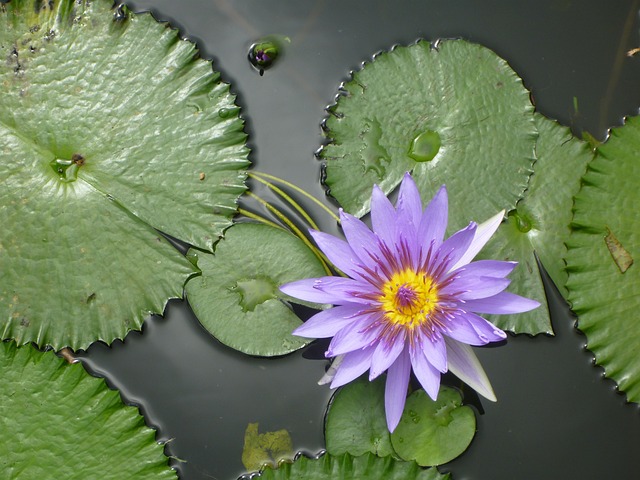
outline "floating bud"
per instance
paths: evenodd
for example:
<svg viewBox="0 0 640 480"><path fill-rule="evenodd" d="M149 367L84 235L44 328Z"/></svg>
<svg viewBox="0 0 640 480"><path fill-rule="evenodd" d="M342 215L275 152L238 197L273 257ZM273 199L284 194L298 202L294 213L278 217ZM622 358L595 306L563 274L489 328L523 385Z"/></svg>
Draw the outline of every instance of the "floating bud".
<svg viewBox="0 0 640 480"><path fill-rule="evenodd" d="M269 36L263 38L251 45L248 54L248 58L253 67L257 69L262 77L265 70L271 67L282 54L283 46L283 42L291 42L288 37Z"/></svg>

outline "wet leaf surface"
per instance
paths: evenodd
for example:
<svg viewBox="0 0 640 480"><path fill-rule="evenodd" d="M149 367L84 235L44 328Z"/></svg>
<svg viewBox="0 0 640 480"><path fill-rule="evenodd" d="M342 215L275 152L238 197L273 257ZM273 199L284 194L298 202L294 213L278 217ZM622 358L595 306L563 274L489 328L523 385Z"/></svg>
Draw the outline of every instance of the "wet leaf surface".
<svg viewBox="0 0 640 480"><path fill-rule="evenodd" d="M536 136L529 96L520 79L504 60L487 48L461 40L446 40L433 45L424 41L382 53L354 74L352 79L343 85L341 93L326 122L327 135L331 141L320 153L326 161L326 183L331 193L348 212L361 216L367 212L372 184L378 184L388 195L399 183L405 171L412 172L424 198L431 198L442 184L447 185L451 199L450 206L450 230L462 228L471 220L483 221L502 209L512 209L525 189L532 166Z"/></svg>
<svg viewBox="0 0 640 480"><path fill-rule="evenodd" d="M537 257L561 292L566 296L565 286L567 275L565 268L566 246L570 232L569 226L572 216L573 197L580 189L580 180L593 154L587 143L573 137L569 129L536 113L535 120L539 135L536 145L537 160L527 189L519 203L480 254L478 258L510 260L520 263L510 275L512 282L508 291L539 301L542 306L531 311L515 315L502 315L486 316L496 325L511 332L532 334L553 333L544 287L538 270Z"/></svg>
<svg viewBox="0 0 640 480"><path fill-rule="evenodd" d="M80 364L71 365L51 352L41 352L30 346L16 347L14 342L0 342L0 375L2 382L0 393L0 452L0 468L5 478L29 478L176 479L176 473L168 465L168 459L163 452L163 446L155 440L156 431L148 428L137 409L123 404L118 393L109 389L104 380L89 376Z"/></svg>
<svg viewBox="0 0 640 480"><path fill-rule="evenodd" d="M267 468L259 478L266 480L291 480L295 479L316 480L452 480L449 474L442 475L435 468L425 469L420 468L415 462L405 462L393 460L391 457L381 458L371 454L355 457L346 454L341 456L334 456L327 454L316 460L313 460L303 456L293 463L286 463L277 469Z"/></svg>
<svg viewBox="0 0 640 480"><path fill-rule="evenodd" d="M637 318L640 307L640 273L632 261L640 256L640 221L636 213L640 197L640 165L637 160L640 147L640 117L631 117L623 127L613 129L607 142L600 146L582 181L582 188L575 198L575 211L567 258L569 299L578 318L578 327L587 337L587 348L593 352L597 363L603 367L606 375L616 381L620 390L625 392L629 401L640 402L640 363L638 359L637 348L640 343L640 323Z"/></svg>
<svg viewBox="0 0 640 480"><path fill-rule="evenodd" d="M179 39L177 32L155 21L150 15L133 15L123 6L114 13L111 2L59 0L44 3L18 0L1 5L0 17L0 81L4 91L0 108L0 205L0 271L0 329L3 338L14 338L20 343L85 348L94 340L112 341L139 327L150 312L161 313L168 298L180 297L183 284L195 270L155 229L209 250L236 211L236 198L243 192L247 152L242 122L227 84L222 83L209 62L200 60L194 44Z"/></svg>

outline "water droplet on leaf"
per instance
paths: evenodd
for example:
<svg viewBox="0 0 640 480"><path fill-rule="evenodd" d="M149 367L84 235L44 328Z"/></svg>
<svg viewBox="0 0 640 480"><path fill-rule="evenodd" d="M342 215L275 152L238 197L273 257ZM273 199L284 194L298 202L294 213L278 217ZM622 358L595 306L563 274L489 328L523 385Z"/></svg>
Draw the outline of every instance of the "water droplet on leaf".
<svg viewBox="0 0 640 480"><path fill-rule="evenodd" d="M234 110L233 109L225 108L221 108L218 113L218 116L223 119L226 119L232 116L234 112Z"/></svg>
<svg viewBox="0 0 640 480"><path fill-rule="evenodd" d="M522 214L515 210L509 212L508 217L512 218L515 222L517 228L520 232L525 233L529 232L532 228L532 222L527 216Z"/></svg>
<svg viewBox="0 0 640 480"><path fill-rule="evenodd" d="M436 132L431 130L426 130L415 137L410 144L408 156L418 162L424 162L432 160L437 154L441 145L440 135Z"/></svg>

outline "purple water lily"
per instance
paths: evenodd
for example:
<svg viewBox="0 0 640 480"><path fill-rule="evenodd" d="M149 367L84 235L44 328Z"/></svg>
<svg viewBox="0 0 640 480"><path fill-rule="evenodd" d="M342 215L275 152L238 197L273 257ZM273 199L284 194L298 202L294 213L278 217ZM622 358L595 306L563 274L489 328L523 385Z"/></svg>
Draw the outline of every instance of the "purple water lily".
<svg viewBox="0 0 640 480"><path fill-rule="evenodd" d="M477 314L508 314L524 312L540 306L538 302L504 291L511 281L505 277L516 267L516 262L487 260L471 261L491 237L503 219L504 210L479 226L473 223L444 240L448 217L447 189L442 186L423 212L419 191L408 172L402 182L395 208L379 188L374 185L371 202L372 231L361 220L341 211L341 223L347 242L316 230L311 232L316 243L334 265L349 277L327 277L301 280L284 285L280 289L286 294L306 301L336 305L315 315L294 331L295 335L311 338L332 338L325 356L335 357L331 387L336 388L355 379L368 370L370 381L387 371L385 406L388 429L392 432L399 423L405 403L411 370L430 397L435 400L439 392L441 374L450 371L486 398L495 401L496 397L485 373L470 346L476 346L504 340L505 333Z"/></svg>

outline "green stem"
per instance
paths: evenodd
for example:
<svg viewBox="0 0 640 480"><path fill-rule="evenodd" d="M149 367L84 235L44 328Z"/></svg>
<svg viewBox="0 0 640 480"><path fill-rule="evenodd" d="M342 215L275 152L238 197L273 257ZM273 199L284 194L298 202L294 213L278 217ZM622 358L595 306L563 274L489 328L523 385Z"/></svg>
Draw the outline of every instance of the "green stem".
<svg viewBox="0 0 640 480"><path fill-rule="evenodd" d="M261 223L278 229L285 230L282 226L263 217L250 211L245 209L239 208L237 212L248 218L253 219Z"/></svg>
<svg viewBox="0 0 640 480"><path fill-rule="evenodd" d="M299 212L303 215L305 219L314 229L318 229L315 224L298 204L280 189L264 179L266 179L281 183L283 185L308 198L330 215L338 224L340 221L339 217L330 209L317 199L302 189L287 181L266 173L254 171L247 174L251 177L273 189L276 193L280 195L288 202Z"/></svg>

